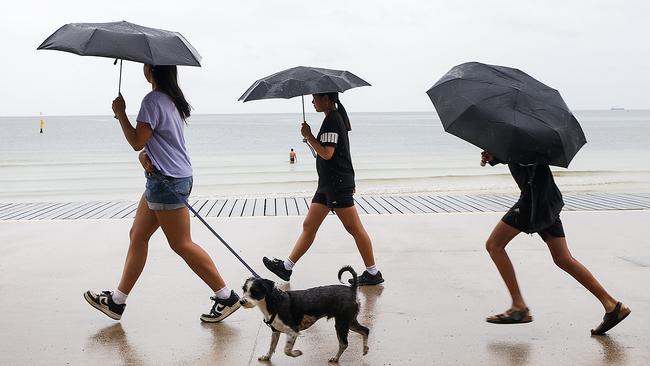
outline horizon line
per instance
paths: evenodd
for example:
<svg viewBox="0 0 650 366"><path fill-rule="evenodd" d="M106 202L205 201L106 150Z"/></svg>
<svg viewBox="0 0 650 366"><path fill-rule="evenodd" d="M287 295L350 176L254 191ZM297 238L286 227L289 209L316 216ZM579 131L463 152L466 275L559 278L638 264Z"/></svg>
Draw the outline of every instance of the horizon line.
<svg viewBox="0 0 650 366"><path fill-rule="evenodd" d="M26 114L24 115L0 115L0 118L25 117L93 117L101 117L110 116L110 114L53 114L31 115ZM199 113L193 114L189 117L195 116L218 115L250 115L273 114L277 115L286 114L302 114L298 111L296 112L257 112L253 113L249 112L215 113ZM419 111L363 111L347 112L350 114L358 114L362 113L369 114L396 113L432 113L437 114L434 108L433 110ZM650 108L620 109L575 109L571 112L608 111L617 112L642 111L650 111ZM306 113L317 114L321 112L308 112Z"/></svg>

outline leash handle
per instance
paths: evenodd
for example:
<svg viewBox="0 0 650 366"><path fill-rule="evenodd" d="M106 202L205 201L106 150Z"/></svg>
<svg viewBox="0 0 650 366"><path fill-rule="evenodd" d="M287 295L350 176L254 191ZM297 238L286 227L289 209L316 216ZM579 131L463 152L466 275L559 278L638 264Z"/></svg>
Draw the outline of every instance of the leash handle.
<svg viewBox="0 0 650 366"><path fill-rule="evenodd" d="M167 179L167 177L162 174L158 172L154 172L150 174L154 174L159 175L166 186L176 197L181 200L190 211L212 232L231 253L249 270L254 277L261 278L233 249L211 226L207 223L189 203L186 199L179 194L171 185Z"/></svg>

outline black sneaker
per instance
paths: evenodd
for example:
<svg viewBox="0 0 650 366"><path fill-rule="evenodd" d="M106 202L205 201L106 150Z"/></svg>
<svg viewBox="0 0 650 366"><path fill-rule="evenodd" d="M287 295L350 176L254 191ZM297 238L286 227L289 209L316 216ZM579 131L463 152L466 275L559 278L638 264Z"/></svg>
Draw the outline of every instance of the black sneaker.
<svg viewBox="0 0 650 366"><path fill-rule="evenodd" d="M376 285L384 282L384 280L380 271L378 271L375 275L371 275L368 271L364 271L361 276L358 277L358 286ZM348 282L352 285L353 281L351 278Z"/></svg>
<svg viewBox="0 0 650 366"><path fill-rule="evenodd" d="M280 278L285 281L289 281L293 270L287 270L284 265L284 261L276 258L272 260L266 257L263 257L263 262L267 269L268 269Z"/></svg>
<svg viewBox="0 0 650 366"><path fill-rule="evenodd" d="M116 304L112 299L112 291L103 291L100 293L96 293L91 291L87 291L84 293L84 297L89 304L98 310L102 312L111 318L115 320L120 320L125 308L126 304Z"/></svg>
<svg viewBox="0 0 650 366"><path fill-rule="evenodd" d="M208 314L202 314L200 318L202 322L214 323L219 322L223 320L240 308L241 304L239 302L240 298L235 292L231 290L230 298L226 299L221 299L215 296L210 297L214 302L213 306Z"/></svg>

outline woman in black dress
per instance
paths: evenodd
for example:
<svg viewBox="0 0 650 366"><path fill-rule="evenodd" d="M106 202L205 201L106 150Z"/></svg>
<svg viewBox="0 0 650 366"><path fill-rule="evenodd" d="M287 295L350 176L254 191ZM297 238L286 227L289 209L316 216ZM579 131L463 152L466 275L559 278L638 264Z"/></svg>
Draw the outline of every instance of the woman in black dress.
<svg viewBox="0 0 650 366"><path fill-rule="evenodd" d="M602 303L606 313L602 323L590 332L595 335L603 334L621 321L631 313L630 309L613 298L596 279L589 270L572 256L568 248L560 216L560 212L564 204L561 193L555 183L549 165L533 165L507 164L521 191L520 199L504 216L495 227L486 243L486 247L507 287L512 299L512 307L503 313L487 317L487 322L501 324L527 323L532 321L532 317L520 291L512 264L505 250L508 243L521 232L538 234L546 243L556 265L576 279ZM481 157L482 166L488 162L491 166L501 163L488 152L482 152Z"/></svg>

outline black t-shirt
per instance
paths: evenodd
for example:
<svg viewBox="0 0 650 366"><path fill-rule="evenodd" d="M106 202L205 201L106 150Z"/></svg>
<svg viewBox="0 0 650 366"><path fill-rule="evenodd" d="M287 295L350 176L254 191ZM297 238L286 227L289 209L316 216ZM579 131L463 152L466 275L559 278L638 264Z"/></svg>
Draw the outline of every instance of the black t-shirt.
<svg viewBox="0 0 650 366"><path fill-rule="evenodd" d="M316 159L316 166L319 178L317 192L327 193L328 192L336 192L349 189L354 189L355 185L354 178L354 171L352 163L348 136L348 132L342 117L338 111L332 111L326 116L316 137L322 146L332 146L336 148L331 159L326 160L318 155Z"/></svg>
<svg viewBox="0 0 650 366"><path fill-rule="evenodd" d="M557 219L558 219L564 203L561 192L554 181L551 170L548 165L535 165L527 166L511 163L508 167L521 192L518 202L512 208L519 208L519 214L523 217L529 217L529 224L526 232L531 233L540 231L554 224ZM494 165L501 162L495 160L489 164Z"/></svg>

